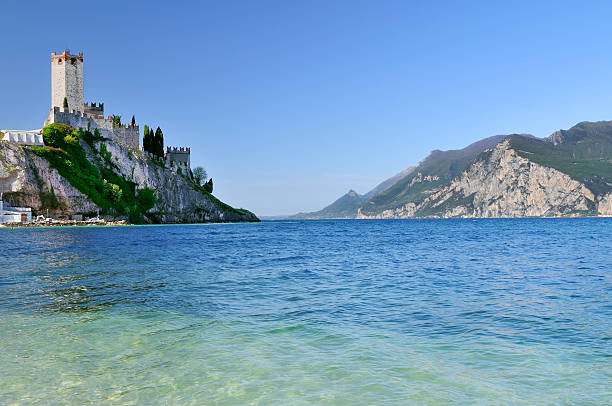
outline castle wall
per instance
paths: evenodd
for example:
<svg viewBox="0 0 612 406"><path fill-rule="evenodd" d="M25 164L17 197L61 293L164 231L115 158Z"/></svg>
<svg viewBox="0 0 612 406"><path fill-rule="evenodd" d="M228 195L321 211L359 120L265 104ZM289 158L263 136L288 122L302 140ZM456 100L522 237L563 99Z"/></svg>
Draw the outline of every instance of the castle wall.
<svg viewBox="0 0 612 406"><path fill-rule="evenodd" d="M75 128L89 129L92 133L97 127L101 136L123 144L131 148L139 149L139 145L140 135L138 126L133 127L124 125L113 128L111 118L102 119L84 114L85 113L72 111L73 112L64 111L57 106L50 110L50 114L44 125L46 126L53 123L62 123Z"/></svg>

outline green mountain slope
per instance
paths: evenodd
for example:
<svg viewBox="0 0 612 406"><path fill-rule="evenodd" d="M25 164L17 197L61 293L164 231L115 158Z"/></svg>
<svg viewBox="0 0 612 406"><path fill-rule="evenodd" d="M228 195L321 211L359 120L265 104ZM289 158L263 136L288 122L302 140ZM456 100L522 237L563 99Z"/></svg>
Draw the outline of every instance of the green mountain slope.
<svg viewBox="0 0 612 406"><path fill-rule="evenodd" d="M583 183L598 196L603 195L612 191L612 121L603 121L599 122L582 122L567 130L558 131L545 140L512 136L509 139L512 147L516 150L518 154L538 164L556 169Z"/></svg>

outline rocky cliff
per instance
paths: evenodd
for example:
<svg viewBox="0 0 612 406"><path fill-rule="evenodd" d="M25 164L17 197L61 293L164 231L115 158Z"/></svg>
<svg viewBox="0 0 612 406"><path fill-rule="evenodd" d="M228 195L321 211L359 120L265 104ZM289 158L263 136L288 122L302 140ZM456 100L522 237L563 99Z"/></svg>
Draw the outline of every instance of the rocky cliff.
<svg viewBox="0 0 612 406"><path fill-rule="evenodd" d="M558 170L537 164L519 155L511 146L510 142L506 140L482 154L463 172L453 180L450 185L431 190L426 198L418 203L410 202L396 208L386 210L378 214L369 216L360 212L359 218L460 217L525 217L558 216L577 214L596 214L599 208L602 213L609 211L611 197L607 196L598 200L589 188Z"/></svg>
<svg viewBox="0 0 612 406"><path fill-rule="evenodd" d="M96 214L97 206L85 195L72 186L66 179L61 176L57 170L51 167L48 161L32 153L29 148L10 142L0 142L0 188L4 193L4 200L14 206L32 207L34 215L43 214L49 209L50 214L57 215L62 214L67 215L79 213Z"/></svg>
<svg viewBox="0 0 612 406"><path fill-rule="evenodd" d="M148 154L122 145L113 141L100 139L87 142L79 138L77 148L82 148L89 162L95 166L101 174L105 173L126 181L134 191L136 197L143 190L153 191L155 196L153 206L142 214L142 221L156 223L178 223L258 221L257 216L246 210L233 208L223 203L210 194L202 190L190 179L189 174L177 167L168 167ZM85 189L78 183L73 181L74 185L59 172L65 167L60 167L52 160L47 159L45 153L57 152L58 148L48 147L43 151L28 147L6 142L0 142L0 183L4 191L5 200L11 205L32 207L34 215L50 213L56 216L62 215L67 216L76 214L95 215L99 205L94 202L95 198L80 191ZM104 217L128 217L118 209L103 208ZM67 166L72 166L72 162L68 161Z"/></svg>
<svg viewBox="0 0 612 406"><path fill-rule="evenodd" d="M524 134L490 137L457 151L435 151L419 164L413 173L399 181L386 191L365 202L358 210L358 218L464 217L519 217L599 215L612 215L612 121L582 122L567 130L560 130L543 139Z"/></svg>

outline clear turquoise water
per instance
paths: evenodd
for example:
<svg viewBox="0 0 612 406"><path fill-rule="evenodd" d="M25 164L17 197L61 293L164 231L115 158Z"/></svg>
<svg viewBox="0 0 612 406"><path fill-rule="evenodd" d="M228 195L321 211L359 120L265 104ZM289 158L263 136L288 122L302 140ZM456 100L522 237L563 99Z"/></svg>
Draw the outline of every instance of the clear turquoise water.
<svg viewBox="0 0 612 406"><path fill-rule="evenodd" d="M252 224L0 230L0 404L139 404L298 405L317 404L354 405L451 404L610 404L612 400L612 219L527 219L519 220L456 220L269 222Z"/></svg>

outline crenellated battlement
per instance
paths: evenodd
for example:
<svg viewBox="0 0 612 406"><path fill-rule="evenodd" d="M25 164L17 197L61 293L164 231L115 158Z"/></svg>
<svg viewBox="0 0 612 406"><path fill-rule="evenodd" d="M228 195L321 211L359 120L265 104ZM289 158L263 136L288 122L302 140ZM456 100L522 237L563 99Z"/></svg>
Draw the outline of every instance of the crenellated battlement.
<svg viewBox="0 0 612 406"><path fill-rule="evenodd" d="M190 153L190 147L167 147L166 153Z"/></svg>
<svg viewBox="0 0 612 406"><path fill-rule="evenodd" d="M98 103L92 102L90 103L84 103L84 110L85 112L96 113L102 113L103 116L104 108L104 103Z"/></svg>
<svg viewBox="0 0 612 406"><path fill-rule="evenodd" d="M67 60L74 58L80 61L81 62L83 62L83 52L79 52L78 54L74 55L70 53L70 50L65 50L60 53L52 52L51 54L52 62L61 63L66 61Z"/></svg>

